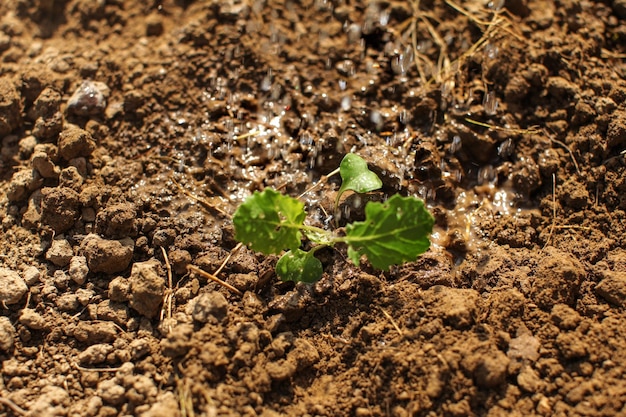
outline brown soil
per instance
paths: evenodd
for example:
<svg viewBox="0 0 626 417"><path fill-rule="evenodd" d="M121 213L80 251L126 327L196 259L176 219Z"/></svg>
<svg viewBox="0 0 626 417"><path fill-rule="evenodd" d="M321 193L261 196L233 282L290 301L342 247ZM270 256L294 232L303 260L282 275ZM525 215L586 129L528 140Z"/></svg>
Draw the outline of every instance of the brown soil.
<svg viewBox="0 0 626 417"><path fill-rule="evenodd" d="M10 416L480 416L626 416L626 64L626 1L521 0L359 2L339 0L159 1L17 0L0 4L0 248L0 414ZM347 152L358 152L384 180L383 197L397 192L425 198L437 221L431 249L417 261L383 272L350 264L342 247L319 253L325 269L322 280L311 286L279 282L273 271L276 260L237 246L229 216L250 192L271 186L295 197L336 167ZM334 179L304 196L311 222L324 222L323 207L334 198L339 183ZM215 274L239 290L242 296L187 269L190 264ZM343 205L344 217L358 218L351 196Z"/></svg>

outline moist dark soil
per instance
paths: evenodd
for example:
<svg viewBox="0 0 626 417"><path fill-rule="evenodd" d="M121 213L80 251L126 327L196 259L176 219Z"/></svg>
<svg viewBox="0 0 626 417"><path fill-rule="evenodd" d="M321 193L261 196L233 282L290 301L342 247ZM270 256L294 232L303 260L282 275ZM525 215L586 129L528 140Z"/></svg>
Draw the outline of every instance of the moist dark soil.
<svg viewBox="0 0 626 417"><path fill-rule="evenodd" d="M228 0L224 1L19 0L0 3L0 414L8 416L531 416L626 416L626 1L587 1L498 0L474 1ZM343 246L318 252L324 277L313 285L279 281L274 271L277 257L255 253L236 241L230 217L247 196L268 186L306 202L309 223L327 227L363 217L362 204L398 193L423 198L436 220L430 250L416 260L384 271L351 263ZM342 198L339 221L332 208L340 180L324 177L350 152L361 155L384 182L380 193ZM234 288L223 286L197 270L216 276Z"/></svg>

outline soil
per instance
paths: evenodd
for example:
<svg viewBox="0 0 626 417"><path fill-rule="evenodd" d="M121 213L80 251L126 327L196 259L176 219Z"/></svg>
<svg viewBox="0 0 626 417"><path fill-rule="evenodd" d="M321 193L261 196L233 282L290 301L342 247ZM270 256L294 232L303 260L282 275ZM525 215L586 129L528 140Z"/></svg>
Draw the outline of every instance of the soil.
<svg viewBox="0 0 626 417"><path fill-rule="evenodd" d="M18 0L0 2L0 312L0 414L8 416L531 416L626 416L626 1L520 0L469 1L231 0L222 1ZM437 220L430 250L415 261L383 271L349 262L344 246L318 252L325 272L315 285L283 283L274 274L275 259L238 246L229 217L252 191L272 187L294 197L304 193L310 223L325 224L340 182L334 177L323 181L349 151L361 155L383 180L383 191L366 196L350 196L341 203L342 219L358 219L364 199L383 199L395 193L422 197ZM234 292L196 271L205 270L234 287Z"/></svg>

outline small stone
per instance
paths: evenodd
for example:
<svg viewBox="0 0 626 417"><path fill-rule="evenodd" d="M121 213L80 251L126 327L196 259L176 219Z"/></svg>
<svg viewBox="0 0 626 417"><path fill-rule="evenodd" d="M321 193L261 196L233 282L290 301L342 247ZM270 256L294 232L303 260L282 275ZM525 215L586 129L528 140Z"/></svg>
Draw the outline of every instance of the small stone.
<svg viewBox="0 0 626 417"><path fill-rule="evenodd" d="M539 357L539 349L541 346L540 341L535 337L528 333L523 333L512 339L509 343L509 348L507 352L507 356L512 359L517 359L528 360L532 362L536 361Z"/></svg>
<svg viewBox="0 0 626 417"><path fill-rule="evenodd" d="M13 350L16 332L8 317L0 316L0 351L4 352L9 353Z"/></svg>
<svg viewBox="0 0 626 417"><path fill-rule="evenodd" d="M100 321L95 323L87 322L80 322L74 329L72 335L79 341L85 343L109 343L114 341L117 337L117 327L113 322Z"/></svg>
<svg viewBox="0 0 626 417"><path fill-rule="evenodd" d="M63 294L56 299L55 302L56 305L59 310L69 312L74 311L80 307L80 303L76 294L72 293L66 293L68 294Z"/></svg>
<svg viewBox="0 0 626 417"><path fill-rule="evenodd" d="M129 283L127 278L121 277L116 277L109 283L108 294L110 300L116 302L124 302L128 301L129 297Z"/></svg>
<svg viewBox="0 0 626 417"><path fill-rule="evenodd" d="M18 273L8 268L0 267L0 302L9 305L18 303L27 292L28 288L24 280Z"/></svg>
<svg viewBox="0 0 626 417"><path fill-rule="evenodd" d="M76 284L81 285L86 281L86 278L89 272L89 269L87 264L87 260L85 256L73 256L69 262L69 269L68 273L70 277Z"/></svg>
<svg viewBox="0 0 626 417"><path fill-rule="evenodd" d="M69 113L75 114L81 116L90 116L102 114L106 107L106 100L109 95L110 91L107 85L101 82L96 82L88 80L82 81L82 83L69 99L67 109Z"/></svg>
<svg viewBox="0 0 626 417"><path fill-rule="evenodd" d="M129 295L130 307L148 318L155 318L159 313L165 290L165 282L164 275L159 260L153 259L143 262L135 263L132 268L129 280Z"/></svg>
<svg viewBox="0 0 626 417"><path fill-rule="evenodd" d="M81 156L86 157L90 156L95 148L95 143L91 135L85 130L73 125L68 125L59 135L58 145L59 149L59 155L68 161Z"/></svg>
<svg viewBox="0 0 626 417"><path fill-rule="evenodd" d="M39 284L41 281L41 273L37 267L33 266L30 266L25 269L24 268L23 274L24 280L29 287L32 286Z"/></svg>
<svg viewBox="0 0 626 417"><path fill-rule="evenodd" d="M7 199L11 202L17 202L27 198L30 193L40 187L44 180L38 175L33 173L33 170L29 168L20 170L14 173L11 179L6 192Z"/></svg>
<svg viewBox="0 0 626 417"><path fill-rule="evenodd" d="M94 233L86 236L81 245L81 253L86 258L89 269L92 272L114 273L123 271L128 267L132 259L134 247L134 243L132 239L128 238L120 240L111 240L103 239Z"/></svg>
<svg viewBox="0 0 626 417"><path fill-rule="evenodd" d="M213 317L219 320L223 319L226 316L228 307L228 302L222 294L216 291L202 294L195 298L192 302L193 307L192 314L193 319L201 323L207 323Z"/></svg>
<svg viewBox="0 0 626 417"><path fill-rule="evenodd" d="M596 294L598 295L608 302L618 306L626 306L626 272L619 271L615 272L610 271L604 274L605 277L596 285L595 290Z"/></svg>
<svg viewBox="0 0 626 417"><path fill-rule="evenodd" d="M58 238L53 240L51 246L46 253L46 259L51 262L55 265L59 267L63 267L67 266L74 255L72 247L66 239L62 238Z"/></svg>

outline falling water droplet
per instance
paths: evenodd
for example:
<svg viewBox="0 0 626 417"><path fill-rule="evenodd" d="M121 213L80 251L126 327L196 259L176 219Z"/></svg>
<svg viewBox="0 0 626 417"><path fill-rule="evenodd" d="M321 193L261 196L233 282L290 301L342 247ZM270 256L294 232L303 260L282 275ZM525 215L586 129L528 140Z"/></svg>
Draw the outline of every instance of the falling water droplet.
<svg viewBox="0 0 626 417"><path fill-rule="evenodd" d="M492 10L497 11L501 10L505 3L505 0L492 0L487 3L487 7Z"/></svg>
<svg viewBox="0 0 626 417"><path fill-rule="evenodd" d="M483 103L484 109L486 114L492 116L496 114L497 112L498 104L498 100L495 94L495 92L491 91L487 93L486 93L483 98Z"/></svg>
<svg viewBox="0 0 626 417"><path fill-rule="evenodd" d="M450 148L450 153L454 154L462 149L462 140L460 136L459 135L455 135L451 143Z"/></svg>
<svg viewBox="0 0 626 417"><path fill-rule="evenodd" d="M514 150L514 143L512 139L508 138L498 146L498 155L502 158L506 158L512 155Z"/></svg>

